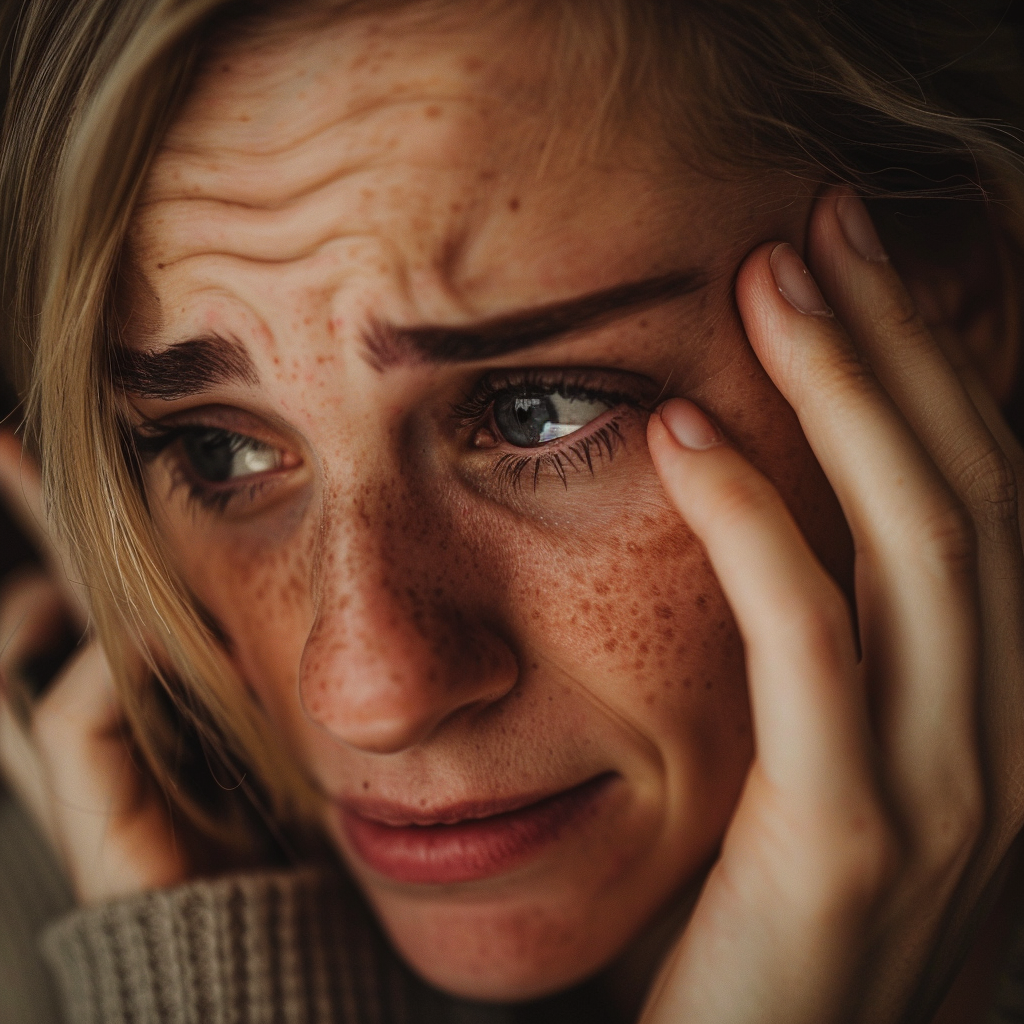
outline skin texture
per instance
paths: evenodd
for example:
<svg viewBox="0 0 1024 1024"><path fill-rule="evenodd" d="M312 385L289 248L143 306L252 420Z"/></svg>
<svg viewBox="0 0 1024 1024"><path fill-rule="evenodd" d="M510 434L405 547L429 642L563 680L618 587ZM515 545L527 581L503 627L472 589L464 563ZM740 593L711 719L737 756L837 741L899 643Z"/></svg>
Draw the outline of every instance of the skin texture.
<svg viewBox="0 0 1024 1024"><path fill-rule="evenodd" d="M597 150L545 102L546 85L525 79L507 25L443 32L392 20L278 33L211 61L154 167L130 238L139 284L124 299L132 345L156 353L190 336L219 333L253 364L242 380L174 401L133 398L142 431L197 424L258 438L277 465L234 492L198 487L178 441L149 456L147 495L172 559L221 628L274 733L335 801L393 801L426 816L462 803L548 794L599 776L611 780L601 799L536 856L477 881L435 886L389 882L365 864L329 803L326 824L402 952L432 982L457 994L512 999L558 989L617 958L636 985L622 1016L632 1020L659 960L664 967L647 995L643 1024L925 1020L972 939L972 920L996 900L1022 818L1018 668L1024 661L1024 567L1016 492L1024 462L992 396L1007 394L1019 336L1019 270L1002 259L979 304L968 273L917 307L882 248L863 204L843 189L813 197L785 180L732 184L660 163L645 140L611 132ZM176 860L161 804L128 767L102 654L93 642L31 710L22 734L0 701L2 766L61 848L83 902L188 879L196 867ZM701 287L540 347L463 364L415 360L379 326L461 326L659 274L697 268ZM534 376L620 393L581 434L615 438L569 456L512 475L486 401L467 411L483 380L506 390L526 366ZM37 648L60 595L30 579L0 595L0 633L14 652ZM0 483L29 525L43 521L37 480L18 471L17 445L0 437ZM966 990L960 1004L979 1017L986 992ZM909 284L927 300L927 274ZM694 881L705 882L687 920Z"/></svg>
<svg viewBox="0 0 1024 1024"><path fill-rule="evenodd" d="M149 350L208 332L238 341L255 364L258 386L222 385L195 399L133 402L144 416L224 426L278 447L292 463L219 511L190 503L170 452L151 464L148 487L158 523L184 578L228 636L242 672L284 740L329 797L416 801L421 807L561 791L607 771L617 778L599 813L524 866L495 878L438 889L397 884L372 873L330 816L328 826L402 952L431 982L465 994L504 999L542 994L578 980L609 961L712 856L738 794L752 751L739 636L705 557L664 495L645 447L643 408L622 411L614 459L594 456L594 472L570 470L565 486L549 465L510 487L495 471L499 451L450 411L492 368L595 368L611 380L629 379L646 409L670 393L695 398L778 487L827 565L843 576L849 545L838 507L791 413L753 356L734 308L731 278L757 237L801 238L811 201L789 182L770 206L745 189L639 159L643 139L606 155L537 160L536 83L515 78L501 57L483 64L496 39L465 32L428 47L416 34L389 33L385 60L376 25L359 23L220 57L205 72L154 165L132 232L132 252L149 289L132 297L151 329L132 339ZM404 326L466 324L691 267L706 276L700 290L592 330L514 355L466 365L375 365L364 338L371 315Z"/></svg>

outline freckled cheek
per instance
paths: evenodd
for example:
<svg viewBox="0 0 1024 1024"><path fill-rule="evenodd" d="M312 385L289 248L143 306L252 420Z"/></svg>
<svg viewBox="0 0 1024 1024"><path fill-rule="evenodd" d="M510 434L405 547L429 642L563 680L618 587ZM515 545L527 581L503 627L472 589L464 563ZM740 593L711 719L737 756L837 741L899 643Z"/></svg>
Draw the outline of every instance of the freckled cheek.
<svg viewBox="0 0 1024 1024"><path fill-rule="evenodd" d="M276 545L267 543L266 537L212 539L205 543L182 537L176 546L180 568L185 581L230 640L234 658L243 676L278 722L287 720L293 713L293 693L303 644L311 626L310 563L311 538L302 534Z"/></svg>
<svg viewBox="0 0 1024 1024"><path fill-rule="evenodd" d="M749 756L750 727L742 648L732 616L702 549L673 511L653 499L643 514L625 515L614 533L576 553L541 553L520 564L511 591L509 614L537 666L552 665L659 747L664 759L692 761L698 750L744 764Z"/></svg>

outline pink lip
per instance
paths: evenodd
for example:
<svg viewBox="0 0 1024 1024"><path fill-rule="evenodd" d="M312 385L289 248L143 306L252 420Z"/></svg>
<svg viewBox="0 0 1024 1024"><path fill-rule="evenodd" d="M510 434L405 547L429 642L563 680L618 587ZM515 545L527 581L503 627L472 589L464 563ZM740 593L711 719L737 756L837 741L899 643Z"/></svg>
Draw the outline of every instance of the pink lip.
<svg viewBox="0 0 1024 1024"><path fill-rule="evenodd" d="M398 882L420 884L448 884L483 879L508 871L535 855L558 838L569 824L577 822L593 809L616 775L606 773L568 790L539 799L529 797L490 803L463 803L430 813L389 805L340 805L341 821L358 855L375 871Z"/></svg>

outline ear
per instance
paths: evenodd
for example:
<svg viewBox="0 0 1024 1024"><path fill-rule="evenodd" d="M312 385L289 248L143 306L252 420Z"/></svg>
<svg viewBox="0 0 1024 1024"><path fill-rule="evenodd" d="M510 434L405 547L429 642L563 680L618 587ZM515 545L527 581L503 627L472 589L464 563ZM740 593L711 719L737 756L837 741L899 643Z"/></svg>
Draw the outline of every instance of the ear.
<svg viewBox="0 0 1024 1024"><path fill-rule="evenodd" d="M920 200L899 205L880 200L871 204L872 212L892 260L926 321L939 338L952 339L969 358L1001 406L1005 408L1015 394L1020 363L1024 307L1024 254L1009 233L1002 228L986 202L963 200Z"/></svg>

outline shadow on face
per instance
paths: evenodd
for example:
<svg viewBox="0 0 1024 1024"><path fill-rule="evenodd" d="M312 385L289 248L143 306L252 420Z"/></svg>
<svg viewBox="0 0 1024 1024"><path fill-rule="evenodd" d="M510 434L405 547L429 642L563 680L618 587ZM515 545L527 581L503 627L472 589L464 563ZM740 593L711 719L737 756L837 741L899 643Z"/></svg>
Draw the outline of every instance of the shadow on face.
<svg viewBox="0 0 1024 1024"><path fill-rule="evenodd" d="M576 982L618 957L712 857L743 781L752 750L740 639L703 552L662 493L644 442L647 414L670 394L697 400L780 489L828 568L846 573L849 543L836 503L789 410L752 355L733 307L732 276L751 245L766 237L800 241L812 197L723 182L657 158L640 137L597 154L571 142L572 111L552 112L522 56L495 25L446 32L413 30L395 16L298 31L225 51L209 64L154 165L132 232L132 247L154 314L135 338L129 392L147 434L146 486L153 513L183 578L229 639L242 675L266 709L274 730L327 795L325 825L403 955L432 983L462 995L503 1000L536 996Z"/></svg>

